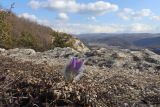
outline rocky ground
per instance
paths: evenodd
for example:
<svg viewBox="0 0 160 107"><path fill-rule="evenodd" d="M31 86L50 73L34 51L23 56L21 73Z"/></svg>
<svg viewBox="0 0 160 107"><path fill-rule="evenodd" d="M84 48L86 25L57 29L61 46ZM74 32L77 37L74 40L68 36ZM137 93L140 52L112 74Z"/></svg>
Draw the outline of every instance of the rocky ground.
<svg viewBox="0 0 160 107"><path fill-rule="evenodd" d="M17 49L8 50L0 49L0 107L60 107L64 106L67 107L150 107L160 107L160 56L150 51L145 49L141 51L132 51L124 49L112 49L108 48L92 49L91 51L84 54L78 52L70 48L57 48L44 52L36 52L31 49ZM86 60L85 67L85 71L83 77L76 83L65 83L62 73L66 64L71 56L85 57L87 61Z"/></svg>

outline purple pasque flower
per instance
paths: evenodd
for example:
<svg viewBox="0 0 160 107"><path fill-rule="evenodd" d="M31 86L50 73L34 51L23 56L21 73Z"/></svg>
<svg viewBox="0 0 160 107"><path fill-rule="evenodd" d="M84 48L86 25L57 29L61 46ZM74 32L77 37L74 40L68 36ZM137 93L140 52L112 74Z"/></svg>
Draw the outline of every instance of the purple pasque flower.
<svg viewBox="0 0 160 107"><path fill-rule="evenodd" d="M69 64L66 65L66 68L64 72L64 77L66 81L73 81L75 79L79 79L79 78L83 71L82 67L84 63L84 59L82 58L72 57L69 63Z"/></svg>
<svg viewBox="0 0 160 107"><path fill-rule="evenodd" d="M69 65L69 67L73 72L77 73L81 70L80 69L82 66L84 62L84 59L79 59L76 57L72 57L74 58L71 58Z"/></svg>

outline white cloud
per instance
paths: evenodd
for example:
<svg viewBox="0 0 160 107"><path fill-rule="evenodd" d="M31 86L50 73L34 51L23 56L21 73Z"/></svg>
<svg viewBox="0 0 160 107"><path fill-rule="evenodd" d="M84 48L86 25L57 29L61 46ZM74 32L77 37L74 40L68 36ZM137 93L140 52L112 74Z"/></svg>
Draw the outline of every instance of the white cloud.
<svg viewBox="0 0 160 107"><path fill-rule="evenodd" d="M49 26L50 25L48 21L46 20L42 20L35 16L35 15L27 13L23 13L17 16L23 18L24 18L30 21L35 22L42 25Z"/></svg>
<svg viewBox="0 0 160 107"><path fill-rule="evenodd" d="M154 29L154 27L149 25L137 23L133 24L130 26L130 31L133 32L152 32Z"/></svg>
<svg viewBox="0 0 160 107"><path fill-rule="evenodd" d="M29 2L29 5L34 9L36 9L40 7L42 5L38 2L40 1L34 0L33 0Z"/></svg>
<svg viewBox="0 0 160 107"><path fill-rule="evenodd" d="M33 22L37 21L37 17L34 15L27 13L23 13L18 16L21 17L22 17L31 21L35 21Z"/></svg>
<svg viewBox="0 0 160 107"><path fill-rule="evenodd" d="M67 23L69 24L54 24L54 26L52 26L52 28L63 32L71 33L75 34L80 33L142 33L151 32L155 32L156 28L157 27L149 25L138 23L127 25L122 25L114 24L106 25L90 24L71 24Z"/></svg>
<svg viewBox="0 0 160 107"><path fill-rule="evenodd" d="M158 21L160 21L160 16L154 14L156 13L153 12L149 9L143 9L139 11L135 11L132 9L128 8L124 8L123 10L118 13L118 16L123 19L126 20L137 20L142 19L146 17L151 20Z"/></svg>
<svg viewBox="0 0 160 107"><path fill-rule="evenodd" d="M154 20L160 21L160 16L152 16L151 19Z"/></svg>
<svg viewBox="0 0 160 107"><path fill-rule="evenodd" d="M97 20L95 16L90 16L92 17L88 17L88 20L94 21L98 21Z"/></svg>
<svg viewBox="0 0 160 107"><path fill-rule="evenodd" d="M94 24L73 24L69 23L67 24L54 24L54 26L52 28L60 31L69 33L73 34L82 33L99 33L106 32L111 33L120 31L119 32L122 30L119 28L117 27L119 26L110 25L106 25L102 26Z"/></svg>
<svg viewBox="0 0 160 107"><path fill-rule="evenodd" d="M19 15L19 17L22 17L34 22L36 22L40 24L48 26L54 29L55 30L61 31L64 32L73 34L84 33L144 33L148 32L147 33L151 32L152 33L160 31L160 28L159 28L156 26L139 23L130 24L126 25L116 24L106 24L102 25L98 24L83 24L77 23L79 24L69 23L60 23L56 21L50 22L46 20L42 20L35 16L35 15L27 13L22 13L24 14ZM65 17L66 15L65 13L61 13L60 17L61 15L64 19L64 15Z"/></svg>
<svg viewBox="0 0 160 107"><path fill-rule="evenodd" d="M67 22L65 21L69 20L69 18L67 14L65 13L59 13L57 19L59 22Z"/></svg>
<svg viewBox="0 0 160 107"><path fill-rule="evenodd" d="M96 17L92 16L91 18L92 20L96 20Z"/></svg>
<svg viewBox="0 0 160 107"><path fill-rule="evenodd" d="M118 10L118 6L116 4L112 4L108 2L103 1L99 1L87 3L86 4L84 3L79 3L75 0L51 0L41 1L35 0L31 0L29 3L30 6L35 9L40 8L45 8L47 9L56 11L64 13L73 13L88 14L101 15Z"/></svg>
<svg viewBox="0 0 160 107"><path fill-rule="evenodd" d="M150 9L143 9L139 11L135 11L129 8L124 8L120 13L119 11L118 16L123 19L126 20L135 19L133 20L138 19L143 19L141 18L152 16L153 13L152 12Z"/></svg>

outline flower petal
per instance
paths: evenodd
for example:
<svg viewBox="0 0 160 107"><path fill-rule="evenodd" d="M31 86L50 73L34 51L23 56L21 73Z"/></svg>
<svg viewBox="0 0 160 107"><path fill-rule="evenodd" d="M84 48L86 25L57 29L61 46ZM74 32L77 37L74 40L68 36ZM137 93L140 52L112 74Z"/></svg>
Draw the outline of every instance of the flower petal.
<svg viewBox="0 0 160 107"><path fill-rule="evenodd" d="M76 68L76 64L78 60L78 58L76 57L74 57L74 63L73 68L75 69Z"/></svg>
<svg viewBox="0 0 160 107"><path fill-rule="evenodd" d="M83 64L84 60L85 59L79 59L76 63L76 65L75 70L78 71L79 71Z"/></svg>
<svg viewBox="0 0 160 107"><path fill-rule="evenodd" d="M70 69L71 68L73 67L75 62L75 58L73 58L75 57L71 58L69 65Z"/></svg>

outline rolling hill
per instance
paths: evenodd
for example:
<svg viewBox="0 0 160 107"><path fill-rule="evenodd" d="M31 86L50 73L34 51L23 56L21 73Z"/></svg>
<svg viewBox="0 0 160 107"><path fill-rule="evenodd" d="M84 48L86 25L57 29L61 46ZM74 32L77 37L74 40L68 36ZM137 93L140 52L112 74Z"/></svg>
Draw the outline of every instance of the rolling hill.
<svg viewBox="0 0 160 107"><path fill-rule="evenodd" d="M69 34L62 32L57 32L52 29L49 27L42 25L38 24L38 23L27 20L28 19L21 18L17 16L13 13L4 10L0 10L0 48L10 49L11 48L31 48L36 50L37 51L43 51L52 49L56 47L70 47L76 49L74 50L82 51L86 51L88 48L77 38L76 38Z"/></svg>
<svg viewBox="0 0 160 107"><path fill-rule="evenodd" d="M159 33L155 34L147 33L130 33L116 34L102 33L99 33L95 34L85 34L75 35L83 41L88 44L103 44L109 46L107 45L112 46L117 46L122 48L135 49L140 49L147 48L154 51L155 52L160 53L159 51L160 49L160 35Z"/></svg>

